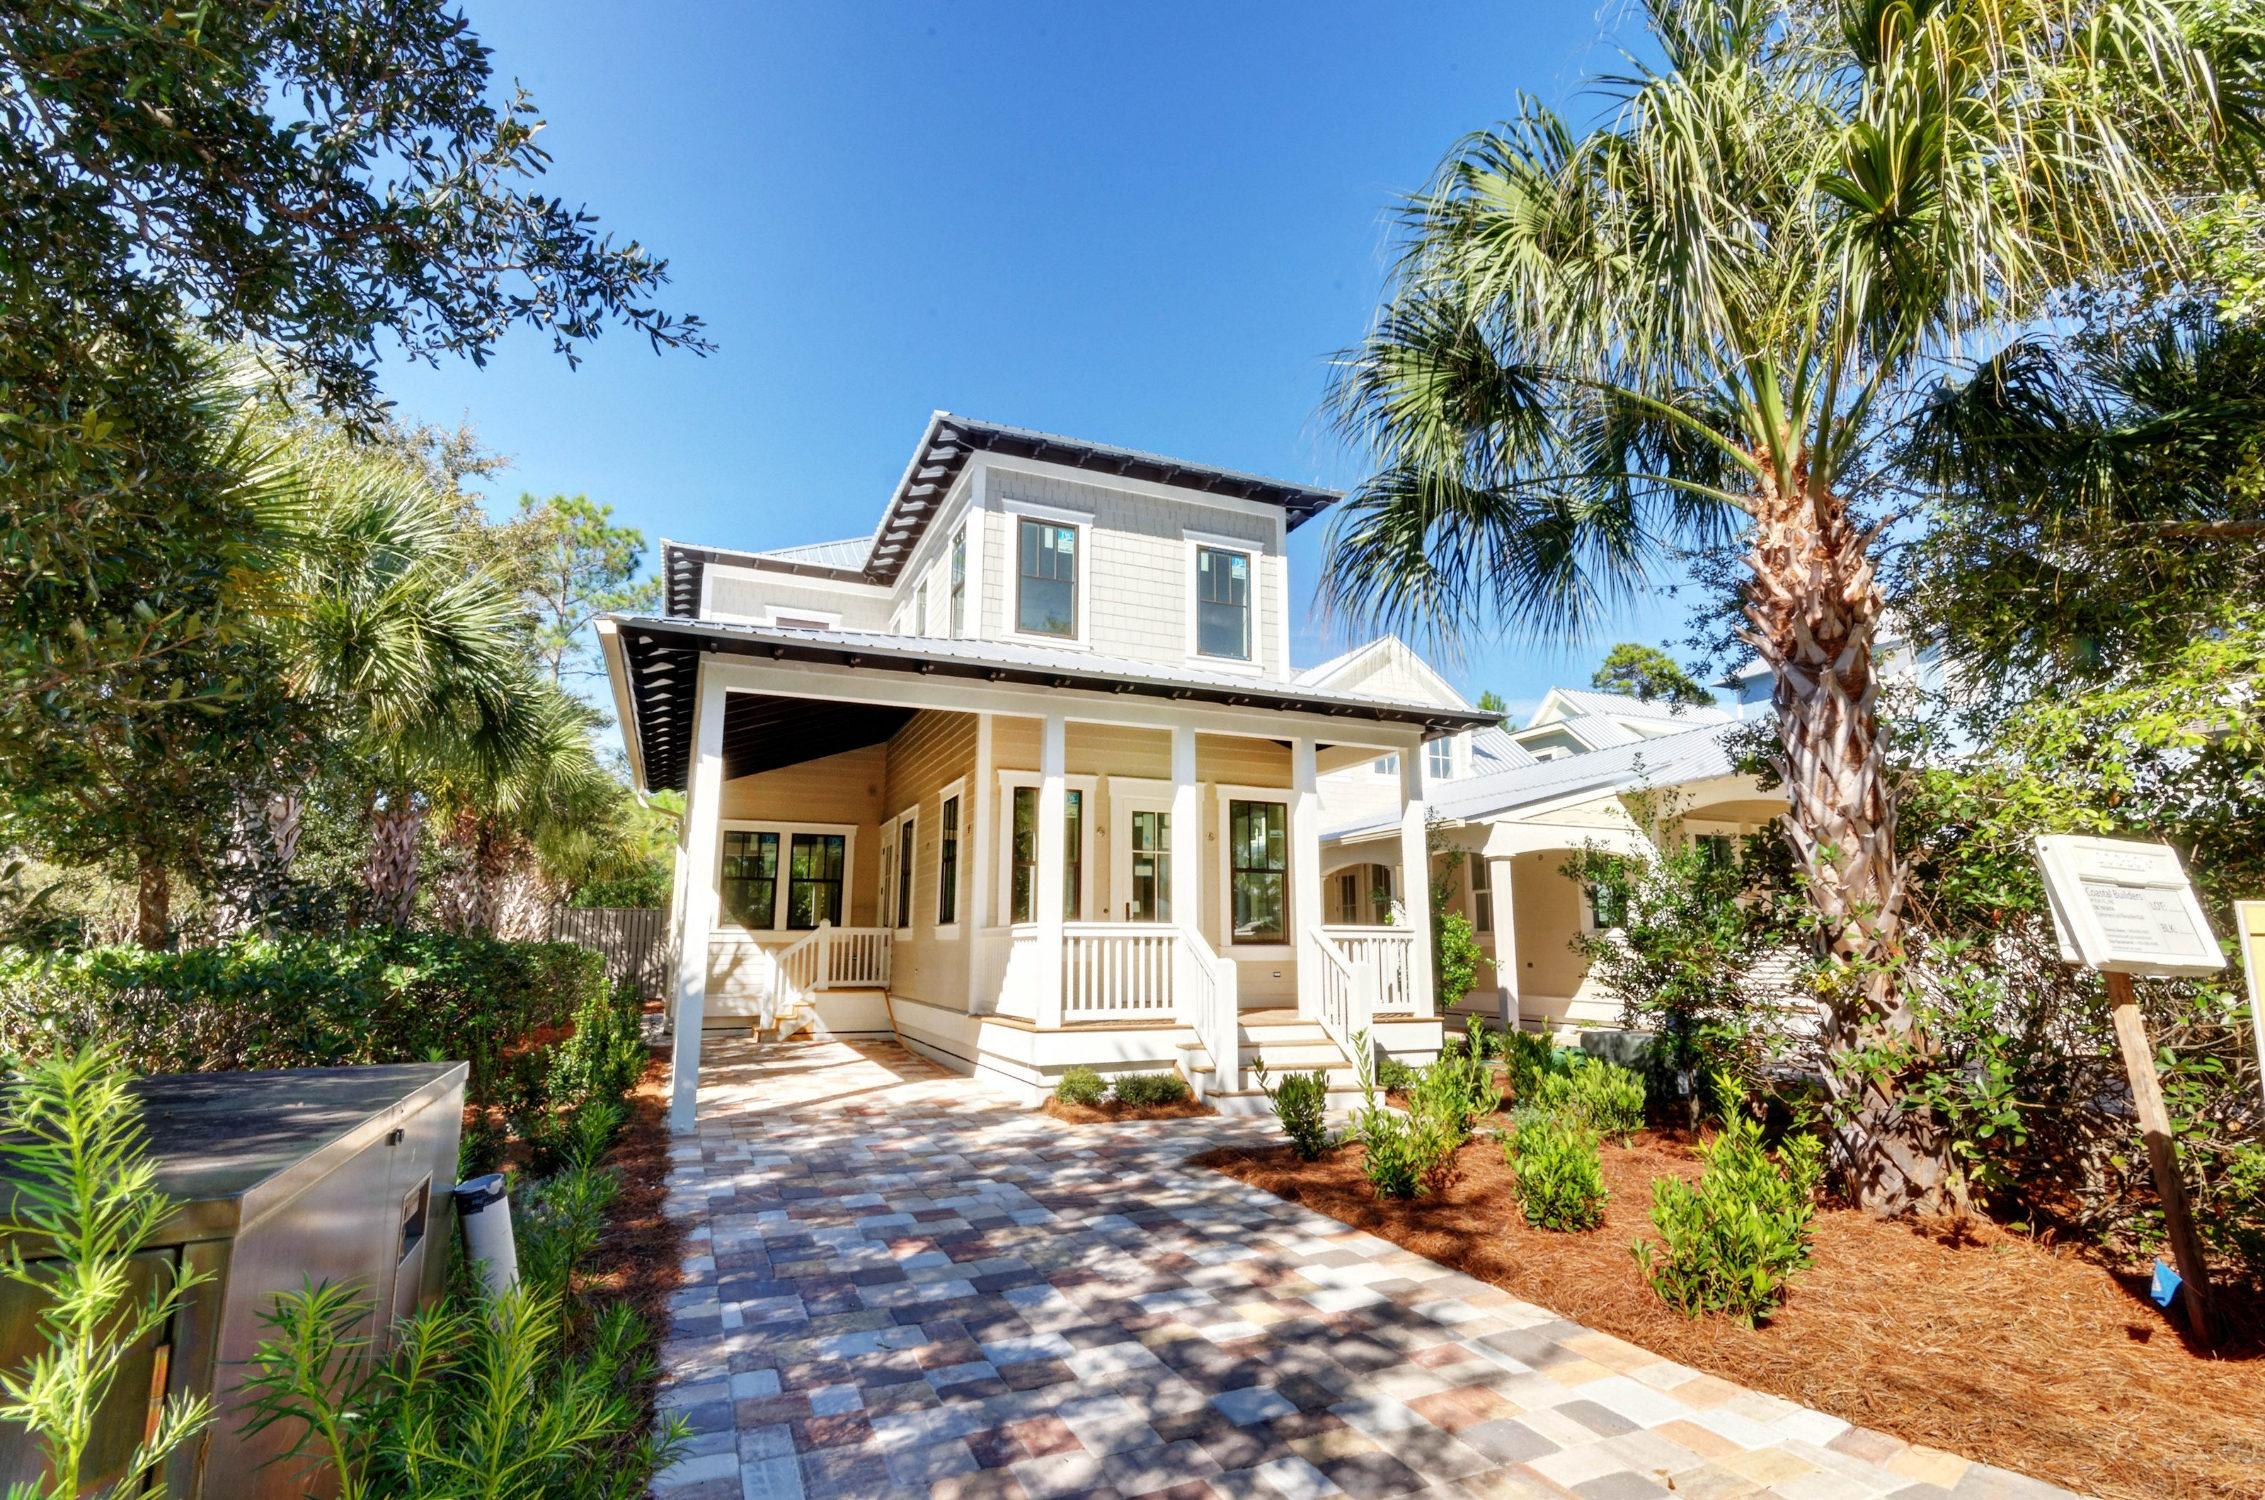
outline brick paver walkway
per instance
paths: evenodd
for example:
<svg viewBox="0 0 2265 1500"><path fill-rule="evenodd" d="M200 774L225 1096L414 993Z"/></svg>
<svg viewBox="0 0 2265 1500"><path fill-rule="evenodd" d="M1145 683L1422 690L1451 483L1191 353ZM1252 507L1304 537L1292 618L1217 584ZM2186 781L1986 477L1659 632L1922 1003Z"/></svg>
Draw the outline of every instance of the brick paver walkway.
<svg viewBox="0 0 2265 1500"><path fill-rule="evenodd" d="M737 1041L708 1046L697 1140L679 1144L669 1210L692 1221L687 1274L664 1355L663 1407L685 1414L700 1437L655 1492L664 1500L750 1500L763 1496L1390 1495L1645 1497L2032 1497L2062 1492L1704 1376L1226 1177L1180 1164L1211 1142L1271 1134L1265 1122L1202 1120L1079 1128L1024 1110L891 1044L804 1043L765 1050Z"/></svg>

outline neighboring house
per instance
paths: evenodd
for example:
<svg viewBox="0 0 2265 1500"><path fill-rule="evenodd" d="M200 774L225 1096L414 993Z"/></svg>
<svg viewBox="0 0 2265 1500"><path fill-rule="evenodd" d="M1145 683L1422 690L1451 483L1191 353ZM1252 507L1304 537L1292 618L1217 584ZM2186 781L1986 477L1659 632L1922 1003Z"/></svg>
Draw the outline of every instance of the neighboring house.
<svg viewBox="0 0 2265 1500"><path fill-rule="evenodd" d="M1432 822L1429 868L1472 924L1490 964L1458 1010L1535 1030L1618 1023L1618 1004L1596 993L1572 938L1598 930L1598 915L1584 888L1563 870L1585 846L1639 855L1674 837L1711 840L1730 858L1740 836L1760 832L1783 811L1783 800L1734 770L1727 740L1741 728L1735 716L1717 709L1677 708L1602 692L1559 688L1546 695L1527 727L1514 731L1488 728L1433 740L1426 748L1420 791ZM1405 841L1378 784L1387 779L1374 763L1323 777L1325 910L1335 922L1357 911L1372 920L1403 921L1409 908L1428 905L1428 884L1411 891L1403 877ZM1407 655L1405 645L1377 642L1308 675L1358 670L1362 658ZM1461 696L1433 674L1426 700L1441 708L1466 708ZM1316 685L1334 686L1341 678L1324 674Z"/></svg>
<svg viewBox="0 0 2265 1500"><path fill-rule="evenodd" d="M1346 1090L1353 1034L1418 1061L1439 1048L1420 896L1399 928L1324 916L1320 779L1388 759L1395 768L1363 805L1394 829L1379 845L1422 855L1426 747L1487 724L1412 657L1394 667L1415 674L1316 683L1290 669L1287 533L1340 498L1335 493L1124 449L936 413L870 534L838 542L748 552L663 543L666 617L606 619L599 629L637 785L687 791L673 923L676 1128L689 1129L702 1029L894 1034L923 1055L1037 1098L1074 1064L1113 1072L1180 1069L1225 1109L1263 1109L1249 1065L1326 1067Z"/></svg>

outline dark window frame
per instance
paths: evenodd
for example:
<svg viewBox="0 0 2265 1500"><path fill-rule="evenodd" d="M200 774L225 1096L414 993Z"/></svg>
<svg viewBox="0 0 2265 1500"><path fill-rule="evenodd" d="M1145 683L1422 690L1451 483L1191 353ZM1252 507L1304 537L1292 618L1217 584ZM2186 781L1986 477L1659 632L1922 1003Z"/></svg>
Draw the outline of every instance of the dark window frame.
<svg viewBox="0 0 2265 1500"><path fill-rule="evenodd" d="M779 912L780 836L776 829L726 829L724 833L718 884L718 911L726 924L738 926L747 931L778 931ZM769 892L760 923L750 923L734 918L731 892L734 886L754 887L767 884ZM769 874L753 873L733 874L734 860L756 859L760 869L761 853L768 842ZM733 840L745 841L745 851L734 855ZM746 909L754 909L751 900Z"/></svg>
<svg viewBox="0 0 2265 1500"><path fill-rule="evenodd" d="M814 931L821 920L840 926L846 898L848 835L839 833L792 832L788 835L786 882L787 890L784 929L792 931ZM797 855L805 848L827 852L829 844L833 855L830 872L817 875L801 875ZM807 923L798 921L798 887L830 892L831 896Z"/></svg>
<svg viewBox="0 0 2265 1500"><path fill-rule="evenodd" d="M1196 542L1193 581L1195 654L1217 660L1248 662L1255 660L1257 555L1255 549L1242 549ZM1207 609L1227 609L1239 612L1241 645L1240 651L1211 650L1205 643ZM1243 566L1240 601L1231 598L1236 582L1231 568L1206 567L1211 559L1239 560ZM1220 591L1222 578L1228 598L1211 598L1211 592Z"/></svg>
<svg viewBox="0 0 2265 1500"><path fill-rule="evenodd" d="M957 923L957 882L959 858L960 795L955 793L943 798L940 806L937 925L949 928Z"/></svg>
<svg viewBox="0 0 2265 1500"><path fill-rule="evenodd" d="M893 875L896 885L892 922L896 930L910 930L913 926L912 916L913 898L916 892L915 871L917 848L917 813L908 813L898 818L894 836L896 851L896 865Z"/></svg>
<svg viewBox="0 0 2265 1500"><path fill-rule="evenodd" d="M1076 523L1035 516L1016 517L1016 590L1014 629L1019 635L1048 639L1078 640L1083 527ZM1031 584L1068 585L1066 621L1062 630L1029 623ZM1059 538L1066 536L1070 540L1066 551L1060 544ZM1062 576L1065 558L1067 563L1067 577Z"/></svg>
<svg viewBox="0 0 2265 1500"><path fill-rule="evenodd" d="M1281 801L1233 798L1228 803L1228 943L1246 945L1278 945L1289 941L1290 916L1288 803ZM1246 878L1263 883L1270 882L1279 891L1274 904L1280 924L1277 929L1244 934L1238 908ZM1280 863L1246 864L1245 859L1253 840L1243 817L1253 810L1268 809L1280 818Z"/></svg>

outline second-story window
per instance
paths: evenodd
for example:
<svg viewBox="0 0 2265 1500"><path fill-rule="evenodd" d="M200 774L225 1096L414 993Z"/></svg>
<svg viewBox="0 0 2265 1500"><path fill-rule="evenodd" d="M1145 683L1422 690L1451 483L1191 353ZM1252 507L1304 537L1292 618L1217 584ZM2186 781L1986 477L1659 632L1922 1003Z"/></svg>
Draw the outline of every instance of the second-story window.
<svg viewBox="0 0 2265 1500"><path fill-rule="evenodd" d="M1196 641L1198 654L1247 661L1251 656L1251 557L1248 553L1200 545L1196 550Z"/></svg>
<svg viewBox="0 0 2265 1500"><path fill-rule="evenodd" d="M915 819L908 817L899 823L895 876L898 884L895 905L895 921L898 928L910 928L913 924L912 909L914 878Z"/></svg>
<svg viewBox="0 0 2265 1500"><path fill-rule="evenodd" d="M965 637L966 537L963 529L953 540L950 554L949 579L948 634L953 640Z"/></svg>
<svg viewBox="0 0 2265 1500"><path fill-rule="evenodd" d="M1429 742L1426 748L1426 768L1428 776L1435 780L1444 780L1452 778L1454 771L1454 744L1451 738L1441 738Z"/></svg>
<svg viewBox="0 0 2265 1500"><path fill-rule="evenodd" d="M1074 638L1076 634L1076 608L1078 532L1074 526L1026 518L1019 521L1019 581L1017 603L1017 629L1024 634Z"/></svg>

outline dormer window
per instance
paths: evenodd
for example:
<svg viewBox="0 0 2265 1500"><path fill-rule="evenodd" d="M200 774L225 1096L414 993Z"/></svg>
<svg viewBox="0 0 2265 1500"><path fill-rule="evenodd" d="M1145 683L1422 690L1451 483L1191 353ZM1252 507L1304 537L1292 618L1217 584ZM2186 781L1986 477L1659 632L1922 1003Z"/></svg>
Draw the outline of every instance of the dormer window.
<svg viewBox="0 0 2265 1500"><path fill-rule="evenodd" d="M1195 622L1197 651L1199 655L1242 661L1250 661L1252 636L1252 558L1249 552L1198 544L1195 550Z"/></svg>
<svg viewBox="0 0 2265 1500"><path fill-rule="evenodd" d="M1018 523L1019 569L1016 624L1021 634L1074 639L1077 633L1077 601L1078 527L1046 520L1023 518Z"/></svg>
<svg viewBox="0 0 2265 1500"><path fill-rule="evenodd" d="M1454 742L1452 738L1443 737L1429 742L1426 748L1427 759L1426 768L1428 776L1434 780L1452 779L1454 772Z"/></svg>

